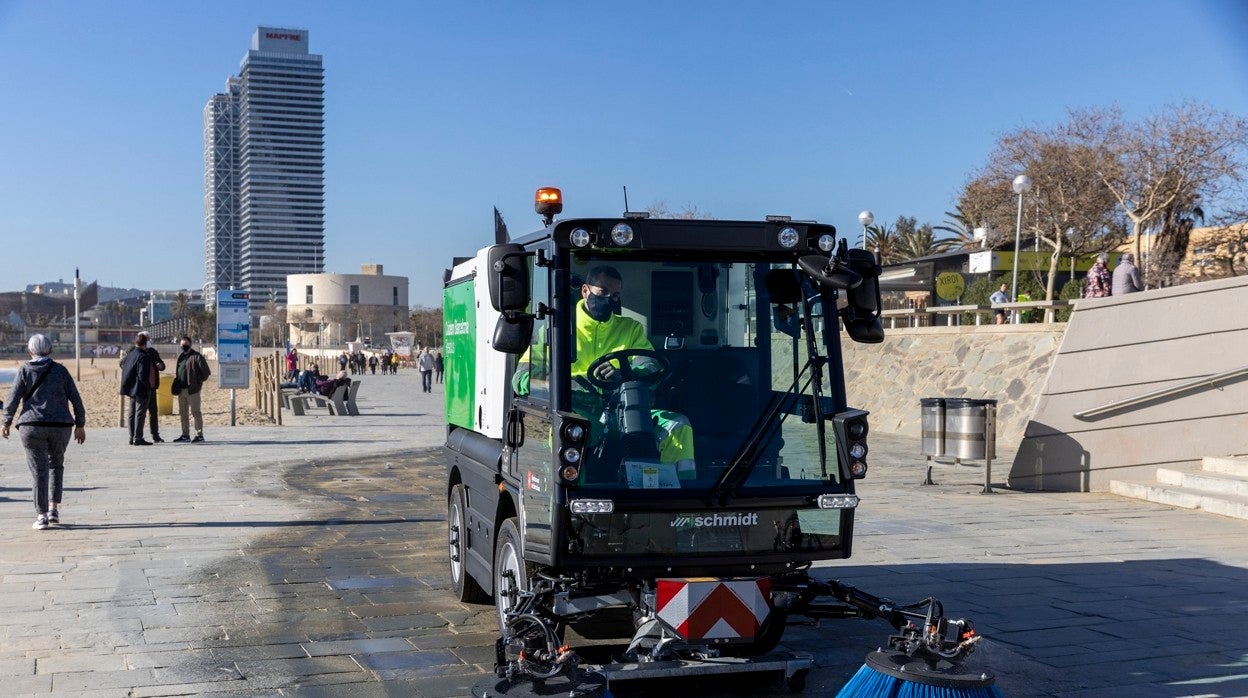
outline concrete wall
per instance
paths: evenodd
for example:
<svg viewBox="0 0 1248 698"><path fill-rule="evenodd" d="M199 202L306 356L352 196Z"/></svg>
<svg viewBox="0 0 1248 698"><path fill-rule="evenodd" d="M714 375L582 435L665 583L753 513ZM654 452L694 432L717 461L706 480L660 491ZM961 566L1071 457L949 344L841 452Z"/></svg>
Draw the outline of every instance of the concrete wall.
<svg viewBox="0 0 1248 698"><path fill-rule="evenodd" d="M998 399L997 440L1004 444L1019 444L1065 328L1065 324L1037 325L1020 325L908 328L887 330L883 344L859 344L843 339L849 405L870 411L871 428L884 432L920 436L920 397L956 397Z"/></svg>
<svg viewBox="0 0 1248 698"><path fill-rule="evenodd" d="M1233 278L1110 298L1079 301L1010 471L1009 485L1020 488L1075 491L1106 491L1109 480L1153 480L1157 466L1196 470L1202 457L1248 453L1248 378L1198 387L1174 397L1088 419L1074 418L1074 413L1248 365L1248 278Z"/></svg>

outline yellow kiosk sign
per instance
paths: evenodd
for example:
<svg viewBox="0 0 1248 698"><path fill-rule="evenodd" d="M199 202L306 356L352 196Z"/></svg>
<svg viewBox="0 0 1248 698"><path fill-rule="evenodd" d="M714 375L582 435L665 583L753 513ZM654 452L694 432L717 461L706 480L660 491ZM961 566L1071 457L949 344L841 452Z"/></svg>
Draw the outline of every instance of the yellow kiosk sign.
<svg viewBox="0 0 1248 698"><path fill-rule="evenodd" d="M956 301L963 293L965 289L965 280L961 273L952 271L949 271L938 274L935 280L935 284L936 294L940 299L948 301Z"/></svg>

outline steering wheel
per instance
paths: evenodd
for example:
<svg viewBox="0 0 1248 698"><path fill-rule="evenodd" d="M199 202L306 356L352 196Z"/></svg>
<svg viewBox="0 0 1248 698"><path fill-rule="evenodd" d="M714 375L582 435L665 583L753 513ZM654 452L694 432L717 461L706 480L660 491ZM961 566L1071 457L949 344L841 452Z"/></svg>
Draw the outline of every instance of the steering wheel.
<svg viewBox="0 0 1248 698"><path fill-rule="evenodd" d="M656 351L651 349L630 348L608 352L592 362L587 369L585 378L591 385L603 392L615 391L624 382L639 381L649 386L658 385L670 372L670 362ZM633 367L630 361L635 358L648 358L654 360L660 368L652 373L643 374ZM610 364L611 361L618 361L618 368Z"/></svg>

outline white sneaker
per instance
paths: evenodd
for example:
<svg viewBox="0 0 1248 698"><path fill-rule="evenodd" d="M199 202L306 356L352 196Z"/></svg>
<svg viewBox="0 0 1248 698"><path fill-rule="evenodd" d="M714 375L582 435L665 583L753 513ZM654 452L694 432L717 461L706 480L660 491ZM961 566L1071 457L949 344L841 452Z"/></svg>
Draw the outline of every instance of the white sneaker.
<svg viewBox="0 0 1248 698"><path fill-rule="evenodd" d="M49 526L47 515L43 514L40 514L32 526L33 529L38 530L44 530L50 527Z"/></svg>

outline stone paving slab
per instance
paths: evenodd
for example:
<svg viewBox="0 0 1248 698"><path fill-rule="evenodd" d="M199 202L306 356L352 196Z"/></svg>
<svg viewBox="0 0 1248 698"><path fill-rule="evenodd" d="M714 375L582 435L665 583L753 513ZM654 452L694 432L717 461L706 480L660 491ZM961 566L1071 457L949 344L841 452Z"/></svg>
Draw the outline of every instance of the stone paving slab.
<svg viewBox="0 0 1248 698"><path fill-rule="evenodd" d="M439 450L444 433L440 392L421 394L415 373L363 377L360 418L286 415L286 427L210 428L207 443L127 447L123 430L92 430L85 445L68 451L64 527L32 532L28 478L17 442L0 442L0 677L3 695L78 696L460 696L491 669L495 631L492 607L456 603L447 591L443 489ZM982 466L936 464L936 486L920 487L925 468L916 440L872 432L869 476L860 486L854 557L815 571L904 602L936 594L953 616L970 616L986 639L974 661L994 673L1007 696L1248 696L1248 637L1238 630L1248 619L1248 543L1243 522L1100 494L999 492L981 495ZM790 626L784 645L816 656L806 694L827 695L841 686L889 632L880 621L849 620ZM788 695L777 684L737 681L672 684L689 695ZM663 694L665 687L621 684L615 695ZM1003 449L994 471L1002 474L1013 454Z"/></svg>

